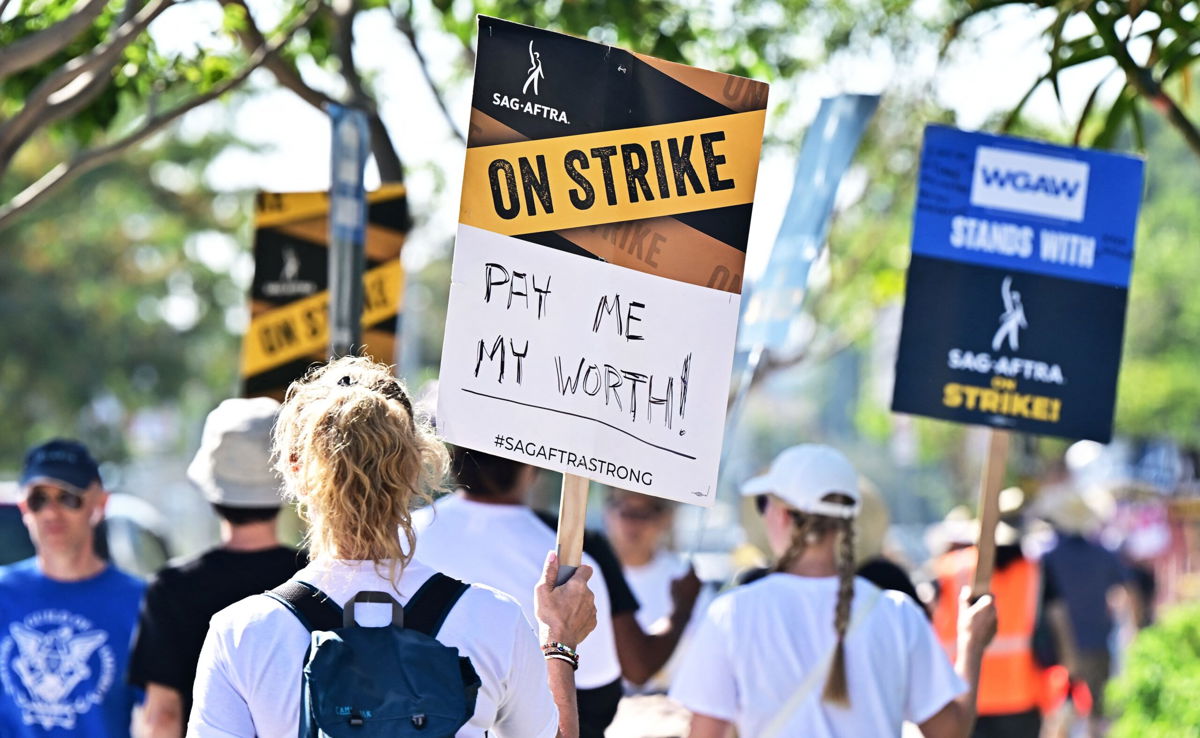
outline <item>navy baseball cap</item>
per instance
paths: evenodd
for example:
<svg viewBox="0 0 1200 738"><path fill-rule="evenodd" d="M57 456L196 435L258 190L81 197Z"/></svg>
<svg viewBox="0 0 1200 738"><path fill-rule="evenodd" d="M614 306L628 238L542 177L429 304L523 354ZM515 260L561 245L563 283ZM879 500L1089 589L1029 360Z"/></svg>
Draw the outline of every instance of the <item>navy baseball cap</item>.
<svg viewBox="0 0 1200 738"><path fill-rule="evenodd" d="M101 481L98 465L84 445L76 441L61 439L55 439L30 449L26 455L20 481L21 486L25 487L38 482L47 482L61 484L77 492L85 491L92 483Z"/></svg>

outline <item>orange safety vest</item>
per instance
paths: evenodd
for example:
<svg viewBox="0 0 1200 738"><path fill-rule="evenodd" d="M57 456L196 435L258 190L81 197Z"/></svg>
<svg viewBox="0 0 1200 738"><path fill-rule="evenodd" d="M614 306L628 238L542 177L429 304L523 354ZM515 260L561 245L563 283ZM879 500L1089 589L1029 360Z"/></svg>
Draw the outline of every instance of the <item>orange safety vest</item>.
<svg viewBox="0 0 1200 738"><path fill-rule="evenodd" d="M998 628L996 636L985 651L982 663L977 707L979 715L1004 715L1024 712L1038 708L1041 688L1041 670L1034 658L1032 644L1041 590L1039 566L1023 557L1003 568L994 572L991 587L997 610ZM940 595L934 614L934 626L940 641L952 659L956 656L958 597L962 587L969 585L977 562L977 548L971 547L943 555L935 563L935 570L940 586Z"/></svg>

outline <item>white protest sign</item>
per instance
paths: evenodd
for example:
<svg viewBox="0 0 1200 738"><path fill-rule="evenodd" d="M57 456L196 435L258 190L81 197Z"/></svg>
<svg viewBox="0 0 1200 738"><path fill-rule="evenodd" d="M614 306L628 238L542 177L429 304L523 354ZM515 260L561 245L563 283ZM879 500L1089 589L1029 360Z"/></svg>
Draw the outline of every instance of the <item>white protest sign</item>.
<svg viewBox="0 0 1200 738"><path fill-rule="evenodd" d="M459 226L439 390L439 429L449 441L531 464L693 504L713 504L740 299L739 295L656 277L595 260L588 260L468 226Z"/></svg>

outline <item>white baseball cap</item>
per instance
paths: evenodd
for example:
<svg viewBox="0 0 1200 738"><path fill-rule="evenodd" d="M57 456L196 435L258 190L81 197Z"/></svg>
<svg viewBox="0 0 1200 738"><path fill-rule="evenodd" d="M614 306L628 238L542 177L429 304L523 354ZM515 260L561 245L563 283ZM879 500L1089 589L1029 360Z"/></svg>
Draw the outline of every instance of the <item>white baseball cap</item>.
<svg viewBox="0 0 1200 738"><path fill-rule="evenodd" d="M855 517L861 508L861 497L858 487L858 476L853 466L843 454L828 446L816 444L803 444L787 448L775 458L766 474L751 479L742 485L741 492L745 497L768 493L774 494L796 509L807 513L845 519ZM843 494L854 500L851 506L821 499L832 493Z"/></svg>
<svg viewBox="0 0 1200 738"><path fill-rule="evenodd" d="M200 490L209 502L230 507L251 508L277 506L281 504L280 481L271 464L271 430L281 406L278 402L268 397L247 399L226 399L206 417L200 446L187 471L188 477Z"/></svg>

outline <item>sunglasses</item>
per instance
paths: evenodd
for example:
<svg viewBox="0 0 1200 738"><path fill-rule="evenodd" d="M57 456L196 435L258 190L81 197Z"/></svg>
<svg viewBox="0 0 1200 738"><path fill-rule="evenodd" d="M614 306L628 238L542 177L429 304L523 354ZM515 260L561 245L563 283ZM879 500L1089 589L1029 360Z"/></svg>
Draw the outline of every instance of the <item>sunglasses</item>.
<svg viewBox="0 0 1200 738"><path fill-rule="evenodd" d="M626 520L637 521L650 521L658 519L666 512L665 508L655 506L643 508L639 508L626 506L615 506L614 511L618 517Z"/></svg>
<svg viewBox="0 0 1200 738"><path fill-rule="evenodd" d="M27 495L26 502L29 509L36 514L46 507L53 501L65 508L71 510L80 510L84 504L84 498L82 494L67 489L56 489L59 494L53 495L56 488L36 487Z"/></svg>
<svg viewBox="0 0 1200 738"><path fill-rule="evenodd" d="M770 496L767 493L756 495L755 500L755 506L758 513L761 516L765 515L769 502ZM803 515L800 511L788 508L787 513L797 525L801 524L803 519Z"/></svg>

